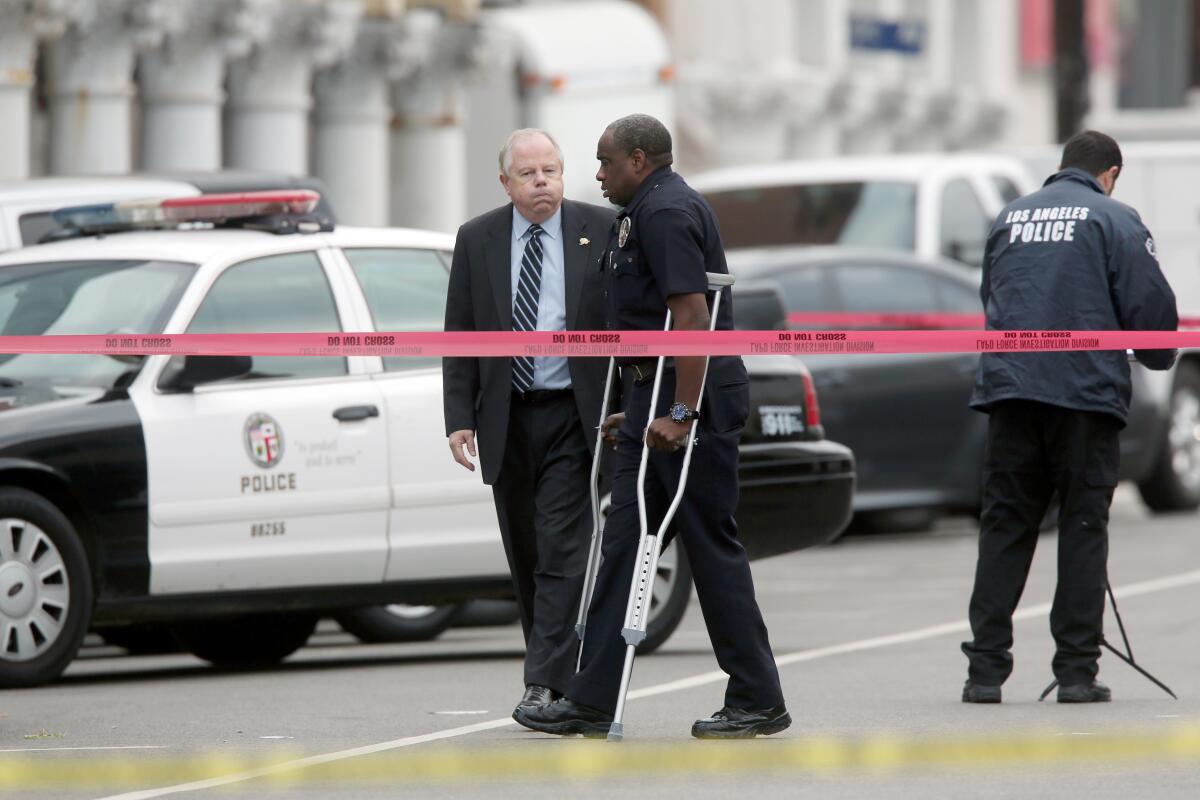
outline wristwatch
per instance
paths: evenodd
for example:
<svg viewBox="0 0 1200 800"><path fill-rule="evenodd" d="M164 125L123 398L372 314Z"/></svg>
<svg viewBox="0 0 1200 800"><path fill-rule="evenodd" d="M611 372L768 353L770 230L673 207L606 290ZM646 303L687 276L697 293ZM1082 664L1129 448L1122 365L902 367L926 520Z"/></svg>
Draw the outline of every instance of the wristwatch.
<svg viewBox="0 0 1200 800"><path fill-rule="evenodd" d="M692 410L683 402L676 402L669 408L668 415L671 420L677 423L681 423L700 419L700 412Z"/></svg>

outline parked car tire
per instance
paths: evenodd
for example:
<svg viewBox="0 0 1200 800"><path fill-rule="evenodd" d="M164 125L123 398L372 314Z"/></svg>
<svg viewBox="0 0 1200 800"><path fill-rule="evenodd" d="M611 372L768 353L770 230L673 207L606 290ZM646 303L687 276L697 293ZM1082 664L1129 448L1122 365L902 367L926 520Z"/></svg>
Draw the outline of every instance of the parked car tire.
<svg viewBox="0 0 1200 800"><path fill-rule="evenodd" d="M161 624L149 623L100 628L96 632L106 643L123 648L131 655L150 655L179 652L181 648L178 641L169 628Z"/></svg>
<svg viewBox="0 0 1200 800"><path fill-rule="evenodd" d="M86 551L80 538L68 518L44 497L20 488L0 488L0 619L4 623L0 628L0 688L29 687L55 680L75 657L89 626L93 605L93 584Z"/></svg>
<svg viewBox="0 0 1200 800"><path fill-rule="evenodd" d="M939 515L938 510L933 508L902 508L883 511L860 512L854 515L849 531L874 534L893 533L917 533L929 531L933 526Z"/></svg>
<svg viewBox="0 0 1200 800"><path fill-rule="evenodd" d="M1169 417L1160 446L1155 468L1148 478L1137 485L1144 503L1154 512L1167 512L1193 510L1200 507L1200 439L1196 436L1200 427L1200 369L1189 363L1183 363L1177 368L1170 401Z"/></svg>
<svg viewBox="0 0 1200 800"><path fill-rule="evenodd" d="M454 604L423 606L392 604L393 605L367 607L343 611L334 616L341 627L361 641L368 643L409 642L432 640L436 638L454 623L455 619L462 611L464 604Z"/></svg>
<svg viewBox="0 0 1200 800"><path fill-rule="evenodd" d="M468 627L501 626L518 623L520 619L520 612L515 600L480 598L467 602L460 613L453 619L452 627Z"/></svg>
<svg viewBox="0 0 1200 800"><path fill-rule="evenodd" d="M198 657L218 666L236 668L254 668L275 665L305 645L316 626L317 616L302 614L258 614L236 617L181 623L172 626L172 630L182 647Z"/></svg>

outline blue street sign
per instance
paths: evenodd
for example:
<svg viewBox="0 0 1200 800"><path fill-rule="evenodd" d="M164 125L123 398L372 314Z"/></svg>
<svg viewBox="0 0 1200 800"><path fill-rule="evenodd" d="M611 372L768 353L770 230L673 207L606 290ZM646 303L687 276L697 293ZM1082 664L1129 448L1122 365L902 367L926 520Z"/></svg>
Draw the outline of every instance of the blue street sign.
<svg viewBox="0 0 1200 800"><path fill-rule="evenodd" d="M890 51L911 55L919 54L923 50L926 36L926 26L923 21L917 20L888 21L880 18L854 14L851 18L850 33L850 46L854 49Z"/></svg>

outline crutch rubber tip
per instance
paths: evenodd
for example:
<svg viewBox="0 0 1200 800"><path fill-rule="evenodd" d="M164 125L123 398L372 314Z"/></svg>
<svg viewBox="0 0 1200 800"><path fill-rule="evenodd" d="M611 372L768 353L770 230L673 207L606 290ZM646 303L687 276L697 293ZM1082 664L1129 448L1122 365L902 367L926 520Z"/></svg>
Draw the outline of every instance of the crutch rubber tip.
<svg viewBox="0 0 1200 800"><path fill-rule="evenodd" d="M613 722L610 727L607 737L607 741L614 742L619 742L623 740L623 723L617 722Z"/></svg>

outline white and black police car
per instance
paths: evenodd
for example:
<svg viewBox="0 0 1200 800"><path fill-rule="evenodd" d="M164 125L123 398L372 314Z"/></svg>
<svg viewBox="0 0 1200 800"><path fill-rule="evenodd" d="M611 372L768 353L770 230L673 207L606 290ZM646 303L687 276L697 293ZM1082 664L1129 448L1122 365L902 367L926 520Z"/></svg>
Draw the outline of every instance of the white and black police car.
<svg viewBox="0 0 1200 800"><path fill-rule="evenodd" d="M251 666L277 662L303 645L324 613L365 625L389 603L430 604L512 595L490 490L451 460L445 444L439 361L427 358L246 357L0 354L0 687L30 686L55 679L70 664L88 631L131 625L165 625L184 648L218 665ZM425 231L335 227L308 190L288 190L77 206L55 211L56 241L0 255L0 335L214 333L406 330L441 331L453 237ZM771 528L759 555L797 549L836 536L848 518L854 466L848 450L823 440L804 405L802 378L787 359L777 359L759 401L796 409L797 423L781 433L754 423L745 452L758 477L750 481L743 509L751 519L756 505ZM660 643L681 618L691 588L684 558L670 560L657 622Z"/></svg>

